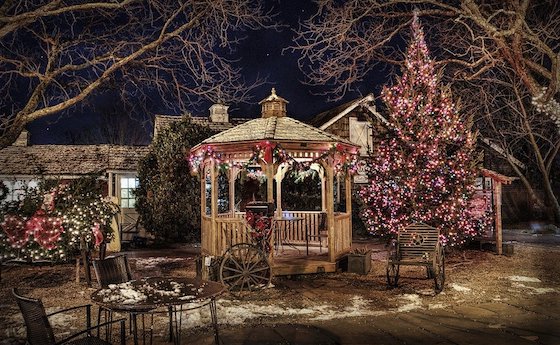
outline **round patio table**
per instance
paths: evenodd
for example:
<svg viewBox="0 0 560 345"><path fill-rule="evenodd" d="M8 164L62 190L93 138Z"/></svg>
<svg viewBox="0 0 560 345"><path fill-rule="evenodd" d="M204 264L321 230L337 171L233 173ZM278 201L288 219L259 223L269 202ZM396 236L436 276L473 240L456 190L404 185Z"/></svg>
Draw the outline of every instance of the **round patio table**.
<svg viewBox="0 0 560 345"><path fill-rule="evenodd" d="M137 325L136 316L153 313L156 308L164 307L168 309L170 320L169 328L170 340L180 345L182 315L183 311L195 309L208 305L210 309L212 326L214 327L216 344L218 341L218 331L215 299L225 291L225 287L220 283L193 278L165 277L149 277L118 284L110 284L107 288L96 290L91 296L91 300L98 305L115 312L126 312L130 314L133 327L134 344L138 344ZM150 344L152 339L150 334Z"/></svg>

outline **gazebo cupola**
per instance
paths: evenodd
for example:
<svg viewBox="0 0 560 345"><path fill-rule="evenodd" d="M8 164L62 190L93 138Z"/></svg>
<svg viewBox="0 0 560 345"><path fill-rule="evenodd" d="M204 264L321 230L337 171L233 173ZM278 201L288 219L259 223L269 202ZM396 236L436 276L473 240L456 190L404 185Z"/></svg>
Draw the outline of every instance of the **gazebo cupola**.
<svg viewBox="0 0 560 345"><path fill-rule="evenodd" d="M275 117L283 117L287 116L286 105L289 102L283 98L278 96L276 92L275 88L272 88L271 93L268 97L262 100L259 104L261 104L261 114L262 118Z"/></svg>

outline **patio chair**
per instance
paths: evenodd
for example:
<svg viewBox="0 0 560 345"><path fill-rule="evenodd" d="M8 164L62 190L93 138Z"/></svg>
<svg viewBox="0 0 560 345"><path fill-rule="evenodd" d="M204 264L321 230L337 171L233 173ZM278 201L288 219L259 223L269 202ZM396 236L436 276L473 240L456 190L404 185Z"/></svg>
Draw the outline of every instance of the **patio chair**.
<svg viewBox="0 0 560 345"><path fill-rule="evenodd" d="M119 255L92 261L98 283L101 288L105 288L112 284L118 284L127 282L133 279L127 256L125 255ZM106 308L100 306L98 310L97 322L101 323L101 313L105 311L105 320L112 320L112 311Z"/></svg>
<svg viewBox="0 0 560 345"><path fill-rule="evenodd" d="M118 255L120 256L108 257L101 260L93 260L93 265L98 283L101 288L106 288L110 284L117 284L127 282L132 280L132 276L127 257L126 255Z"/></svg>
<svg viewBox="0 0 560 345"><path fill-rule="evenodd" d="M59 310L53 313L47 314L41 300L22 296L14 287L12 292L16 300L24 319L27 333L27 344L34 345L76 344L80 344L89 345L87 344L98 345L113 344L112 334L108 332L105 333L105 339L93 336L91 331L96 330L99 337L99 329L109 326L118 322L120 325L120 332L119 336L121 345L125 345L125 324L124 319L116 320L97 325L92 327L91 324L91 305L83 305ZM48 319L51 316L69 311L81 309L82 308L86 309L86 329L80 331L61 340L57 341Z"/></svg>

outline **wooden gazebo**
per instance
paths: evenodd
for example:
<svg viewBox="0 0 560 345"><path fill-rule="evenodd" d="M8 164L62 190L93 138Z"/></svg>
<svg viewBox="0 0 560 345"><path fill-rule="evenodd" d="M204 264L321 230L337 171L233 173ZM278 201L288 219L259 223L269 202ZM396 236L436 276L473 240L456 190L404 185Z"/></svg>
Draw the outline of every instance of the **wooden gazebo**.
<svg viewBox="0 0 560 345"><path fill-rule="evenodd" d="M283 258L281 251L270 253L273 275L285 275L336 271L336 261L350 250L352 242L351 174L356 162L356 154L359 148L346 140L286 116L286 100L278 96L273 88L270 96L260 102L262 109L262 116L215 135L192 148L190 158L191 164L201 176L201 250L203 266L202 275L207 275L213 260L222 256L230 246L248 240L244 216L245 210L235 209L235 181L240 172L250 167L257 167L266 178L266 196L264 201L275 205L274 217L280 220L295 217L301 220L297 226L291 228L284 239L294 245L319 246L322 238L319 233L319 225L324 223L326 236L321 253L311 255L305 251L299 257ZM294 167L316 170L321 178L322 211L282 211L282 180L288 171ZM218 181L220 174L228 178L228 211L219 210ZM345 199L342 212L335 212L335 192L337 188L344 191Z"/></svg>

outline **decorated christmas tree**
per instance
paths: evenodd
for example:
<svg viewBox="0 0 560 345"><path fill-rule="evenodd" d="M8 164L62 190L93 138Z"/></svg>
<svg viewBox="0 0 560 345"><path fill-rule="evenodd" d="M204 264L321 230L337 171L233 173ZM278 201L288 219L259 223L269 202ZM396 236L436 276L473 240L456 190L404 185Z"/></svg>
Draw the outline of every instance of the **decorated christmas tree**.
<svg viewBox="0 0 560 345"><path fill-rule="evenodd" d="M434 62L430 57L419 20L415 14L412 24L412 37L401 76L392 87L384 87L382 97L387 107L390 123L387 134L370 154L368 168L369 184L359 192L364 205L361 215L371 233L386 235L393 234L413 222L422 222L440 228L442 235L442 240L452 245L457 244L476 234L477 228L469 215L468 204L473 191L478 159L475 150L476 135L471 131L471 121L463 121L457 106L452 99L450 89L441 84Z"/></svg>

